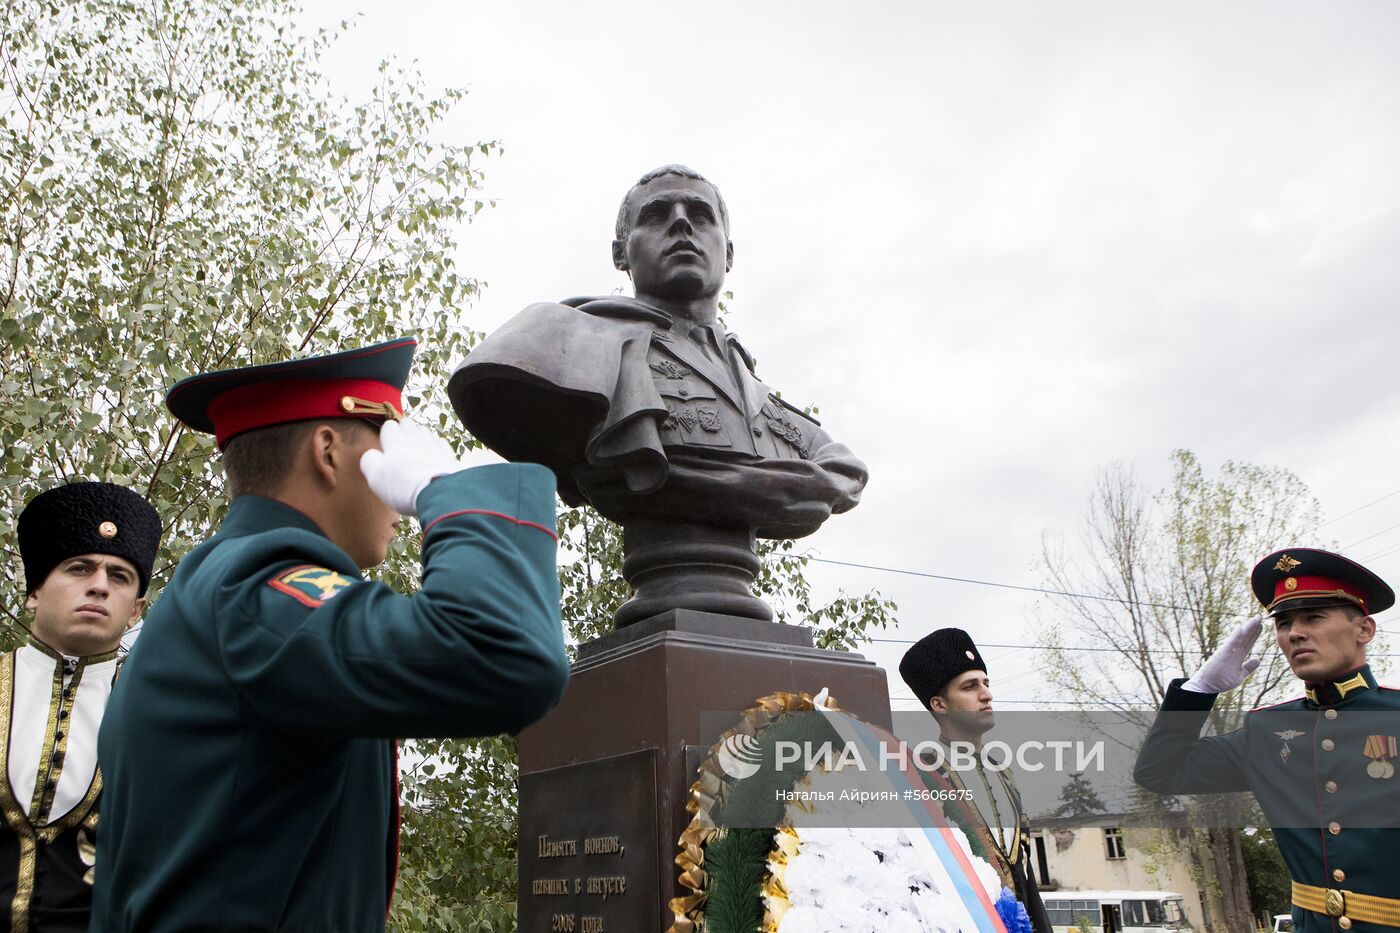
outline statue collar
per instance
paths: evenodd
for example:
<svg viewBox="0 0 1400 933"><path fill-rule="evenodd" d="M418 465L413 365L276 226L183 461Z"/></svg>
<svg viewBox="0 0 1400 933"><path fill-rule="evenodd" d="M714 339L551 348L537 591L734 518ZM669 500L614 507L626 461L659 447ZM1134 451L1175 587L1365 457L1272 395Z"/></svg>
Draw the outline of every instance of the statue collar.
<svg viewBox="0 0 1400 933"><path fill-rule="evenodd" d="M1368 665L1363 665L1330 682L1308 682L1305 687L1305 696L1308 702L1315 706L1328 706L1338 703L1359 692L1376 689L1377 682Z"/></svg>

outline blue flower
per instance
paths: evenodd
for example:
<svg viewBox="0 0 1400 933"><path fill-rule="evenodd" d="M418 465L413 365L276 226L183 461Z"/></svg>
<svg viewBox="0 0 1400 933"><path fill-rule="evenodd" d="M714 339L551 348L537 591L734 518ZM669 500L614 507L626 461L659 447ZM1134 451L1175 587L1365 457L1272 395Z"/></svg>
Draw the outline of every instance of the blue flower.
<svg viewBox="0 0 1400 933"><path fill-rule="evenodd" d="M1013 892L1007 888L1003 888L995 906L998 914L1006 927L1007 933L1032 933L1031 921L1025 908L1016 898Z"/></svg>

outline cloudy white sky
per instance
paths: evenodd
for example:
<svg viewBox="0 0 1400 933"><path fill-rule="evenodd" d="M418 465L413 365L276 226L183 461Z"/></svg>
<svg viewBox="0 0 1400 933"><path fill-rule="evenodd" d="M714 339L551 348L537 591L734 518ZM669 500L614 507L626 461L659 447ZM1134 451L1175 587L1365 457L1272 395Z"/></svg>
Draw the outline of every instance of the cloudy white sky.
<svg viewBox="0 0 1400 933"><path fill-rule="evenodd" d="M872 468L863 504L806 541L826 559L1033 586L1042 531L1076 532L1095 469L1114 459L1134 464L1150 489L1166 482L1171 449L1194 449L1212 474L1228 458L1292 469L1315 491L1329 520L1326 535L1400 584L1400 494L1400 403L1394 360L1400 328L1400 57L1395 55L1400 6L1390 2L1191 2L839 3L712 0L706 3L308 0L303 20L312 27L363 14L325 62L337 91L360 97L381 57L417 62L430 86L471 88L443 134L456 141L501 140L505 155L486 161L486 192L499 203L462 234L462 267L490 285L465 315L488 332L529 302L625 286L609 259L610 228L622 194L644 170L679 160L717 182L730 205L736 254L730 324L758 358L760 375L796 404L818 403L824 424ZM812 574L822 592L878 588L900 603L900 640L959 624L984 643L1029 644L1036 594L826 565ZM1053 696L1037 676L1035 651L987 648L998 702L1019 710ZM905 645L882 641L865 652L892 672ZM895 675L896 709L908 694Z"/></svg>

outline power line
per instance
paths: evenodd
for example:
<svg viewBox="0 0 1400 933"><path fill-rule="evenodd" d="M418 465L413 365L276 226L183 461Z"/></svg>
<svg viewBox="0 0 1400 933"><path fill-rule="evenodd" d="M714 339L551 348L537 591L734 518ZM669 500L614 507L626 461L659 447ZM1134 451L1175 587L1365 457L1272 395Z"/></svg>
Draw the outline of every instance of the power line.
<svg viewBox="0 0 1400 933"><path fill-rule="evenodd" d="M939 580L964 583L1074 598L1095 600L1122 604L1187 612L1194 611L1189 607L1167 604L1136 601L1120 597L1088 594L1038 587L1003 583L874 565L814 557L810 557L813 562L906 575Z"/></svg>
<svg viewBox="0 0 1400 933"><path fill-rule="evenodd" d="M1131 653L1122 649L1107 647L1075 646L1029 645L986 643L980 643L978 647L1007 649L1054 650L1118 653L1122 654ZM912 644L919 639L875 638L869 638L867 641L903 644ZM1176 651L1169 649L1146 649L1147 653L1175 655Z"/></svg>
<svg viewBox="0 0 1400 933"><path fill-rule="evenodd" d="M1078 651L1083 652L1105 652L1125 655L1136 654L1136 650L1107 647L1079 646L1025 645L987 643L979 643L979 647L1013 649ZM865 641L898 644L914 644L919 639L885 638L870 637ZM1172 649L1141 649L1149 654L1158 654L1175 655L1179 653ZM1400 657L1400 653L1368 655L1372 657Z"/></svg>
<svg viewBox="0 0 1400 933"><path fill-rule="evenodd" d="M1353 542L1341 550L1349 550L1359 544L1373 539L1396 529L1400 527L1400 522L1373 534Z"/></svg>
<svg viewBox="0 0 1400 933"><path fill-rule="evenodd" d="M1320 524L1319 528L1327 526L1339 520L1350 516L1397 495L1400 495L1400 488L1372 501Z"/></svg>
<svg viewBox="0 0 1400 933"><path fill-rule="evenodd" d="M1367 562L1381 558L1390 556L1400 551L1400 545L1389 544L1385 546L1382 550L1358 559L1363 562Z"/></svg>

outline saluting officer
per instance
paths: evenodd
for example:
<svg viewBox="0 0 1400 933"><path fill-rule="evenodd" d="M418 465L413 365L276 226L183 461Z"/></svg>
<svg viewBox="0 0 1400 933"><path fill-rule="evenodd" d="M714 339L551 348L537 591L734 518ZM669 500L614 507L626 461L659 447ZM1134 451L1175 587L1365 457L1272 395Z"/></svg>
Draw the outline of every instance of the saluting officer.
<svg viewBox="0 0 1400 933"><path fill-rule="evenodd" d="M1277 642L1296 677L1304 683L1304 696L1246 715L1243 728L1223 736L1198 737L1218 693L1238 687L1260 662L1248 656L1261 630L1261 619L1250 619L1230 635L1192 678L1173 680L1135 766L1135 780L1144 787L1165 794L1253 791L1270 823L1292 879L1293 921L1297 933L1344 930L1366 933L1400 929L1400 875L1395 859L1400 850L1400 781L1395 780L1396 737L1400 734L1400 692L1379 686L1367 662L1367 648L1377 633L1373 615L1395 604L1393 589L1372 572L1341 555L1309 548L1289 548L1266 556L1251 573L1252 590L1273 618Z"/></svg>
<svg viewBox="0 0 1400 933"><path fill-rule="evenodd" d="M118 643L142 612L162 526L155 510L136 492L107 482L78 482L53 488L33 498L18 517L17 532L25 574L26 606L33 613L28 643L0 658L0 806L5 819L0 834L0 915L10 931L86 931L95 879L92 870L102 782L97 758L98 732L119 666Z"/></svg>
<svg viewBox="0 0 1400 933"><path fill-rule="evenodd" d="M396 737L476 736L521 730L556 705L568 677L558 599L553 476L538 465L501 463L464 470L442 438L398 418L415 341L403 339L334 355L190 377L170 390L166 404L186 426L216 435L233 501L218 532L184 558L133 649L113 697L100 743L108 794L98 855L93 930L230 930L381 931L397 868ZM422 527L422 589L409 597L359 574L383 561L402 514L417 515Z"/></svg>
<svg viewBox="0 0 1400 933"><path fill-rule="evenodd" d="M990 771L983 767L981 751L985 734L995 725L990 677L980 652L968 633L958 628L946 628L934 631L914 644L901 659L899 671L906 684L939 724L941 743L965 743L978 750L972 772L941 768L940 772L953 788L970 794L976 811L1018 900L1025 907L1035 933L1051 933L1051 925L1030 864L1031 826L1009 767Z"/></svg>

